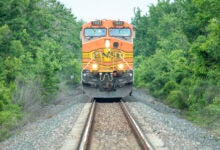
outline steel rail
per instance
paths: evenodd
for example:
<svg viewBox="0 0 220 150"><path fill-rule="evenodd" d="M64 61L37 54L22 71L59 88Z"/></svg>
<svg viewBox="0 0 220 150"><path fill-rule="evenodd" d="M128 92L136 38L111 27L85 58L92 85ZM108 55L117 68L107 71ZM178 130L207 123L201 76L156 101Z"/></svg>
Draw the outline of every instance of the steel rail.
<svg viewBox="0 0 220 150"><path fill-rule="evenodd" d="M81 138L80 143L78 147L79 150L86 150L87 147L90 134L90 131L91 129L94 116L96 102L94 99L90 110L90 111L89 115L87 119L87 122L84 129L83 134Z"/></svg>
<svg viewBox="0 0 220 150"><path fill-rule="evenodd" d="M136 121L133 118L131 114L130 114L123 101L121 99L120 104L120 105L127 119L136 135L140 141L140 142L142 149L149 150L155 150L155 149L149 140L143 133L141 129L138 125Z"/></svg>
<svg viewBox="0 0 220 150"><path fill-rule="evenodd" d="M141 148L141 149L150 150L155 150L155 149L149 140L144 134L141 129L138 125L136 121L134 120L132 116L129 112L123 101L121 99L120 104L121 108L125 116L133 131L138 141ZM84 128L83 134L80 141L78 148L80 150L86 150L88 147L89 140L91 132L92 125L95 114L95 107L96 103L94 99L90 110L89 116L88 116L86 124Z"/></svg>

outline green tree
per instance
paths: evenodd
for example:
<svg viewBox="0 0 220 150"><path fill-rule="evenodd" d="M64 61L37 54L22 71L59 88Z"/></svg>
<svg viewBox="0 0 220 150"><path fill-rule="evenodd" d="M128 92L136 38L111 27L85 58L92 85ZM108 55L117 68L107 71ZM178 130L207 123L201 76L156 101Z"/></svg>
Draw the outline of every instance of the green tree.
<svg viewBox="0 0 220 150"><path fill-rule="evenodd" d="M16 126L19 120L26 110L27 107L33 103L39 102L42 104L47 104L53 100L59 89L60 81L69 82L69 76L75 73L74 85L75 84L79 83L80 69L80 61L78 61L81 57L79 34L82 21L77 21L73 14L60 3L55 0L23 0L19 1L15 0L0 0L0 132L0 140L9 135L11 129Z"/></svg>
<svg viewBox="0 0 220 150"><path fill-rule="evenodd" d="M220 0L176 0L172 2L168 0L160 0L157 5L153 5L149 7L149 14L141 15L141 10L139 9L135 12L135 16L133 19L133 24L135 25L137 34L135 41L135 48L136 54L135 64L136 68L135 85L139 87L144 87L152 94L162 99L162 101L176 108L185 109L187 118L193 121L209 127L214 127L220 128L218 124L220 123L219 114L220 107L219 103L220 71L220 46L219 48L220 42L220 20Z"/></svg>

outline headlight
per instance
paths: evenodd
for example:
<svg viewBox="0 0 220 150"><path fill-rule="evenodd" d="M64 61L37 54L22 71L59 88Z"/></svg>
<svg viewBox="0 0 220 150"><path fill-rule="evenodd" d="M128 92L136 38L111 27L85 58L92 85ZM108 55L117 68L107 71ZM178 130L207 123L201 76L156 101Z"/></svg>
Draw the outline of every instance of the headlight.
<svg viewBox="0 0 220 150"><path fill-rule="evenodd" d="M94 63L93 65L92 63L92 69L94 70L98 70L98 64Z"/></svg>
<svg viewBox="0 0 220 150"><path fill-rule="evenodd" d="M119 70L123 70L124 68L124 64L118 64L118 68Z"/></svg>
<svg viewBox="0 0 220 150"><path fill-rule="evenodd" d="M110 48L110 40L105 40L105 46L106 48Z"/></svg>

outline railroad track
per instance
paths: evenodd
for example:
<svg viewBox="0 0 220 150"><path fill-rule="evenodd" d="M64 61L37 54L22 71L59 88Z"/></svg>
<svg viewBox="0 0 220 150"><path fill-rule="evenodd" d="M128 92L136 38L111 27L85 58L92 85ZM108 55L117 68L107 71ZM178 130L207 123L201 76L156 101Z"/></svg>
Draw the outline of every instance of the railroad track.
<svg viewBox="0 0 220 150"><path fill-rule="evenodd" d="M152 145L149 141L145 136L129 112L122 100L114 102L110 102L104 103L94 100L91 107L89 116L83 132L78 149L82 150L95 149L145 149L152 150L154 149Z"/></svg>

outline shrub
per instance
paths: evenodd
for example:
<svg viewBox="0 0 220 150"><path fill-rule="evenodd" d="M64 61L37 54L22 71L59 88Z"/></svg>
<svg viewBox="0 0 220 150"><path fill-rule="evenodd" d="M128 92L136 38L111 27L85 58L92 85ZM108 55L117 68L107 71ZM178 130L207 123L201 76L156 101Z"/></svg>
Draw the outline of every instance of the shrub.
<svg viewBox="0 0 220 150"><path fill-rule="evenodd" d="M187 106L184 99L183 93L179 90L173 90L175 91L171 91L168 95L166 100L165 101L166 103L175 108L178 108L183 109L187 107Z"/></svg>
<svg viewBox="0 0 220 150"><path fill-rule="evenodd" d="M170 95L168 94L173 90L177 89L178 85L175 81L171 80L172 81L168 81L163 88L163 92L164 96Z"/></svg>
<svg viewBox="0 0 220 150"><path fill-rule="evenodd" d="M0 130L1 128L0 133L0 141L4 139L5 138L7 138L10 134L10 132L9 131L17 125L18 125L19 119L21 118L22 114L19 107L18 107L14 105L10 105L9 108L10 106L9 110L5 111L0 111Z"/></svg>

